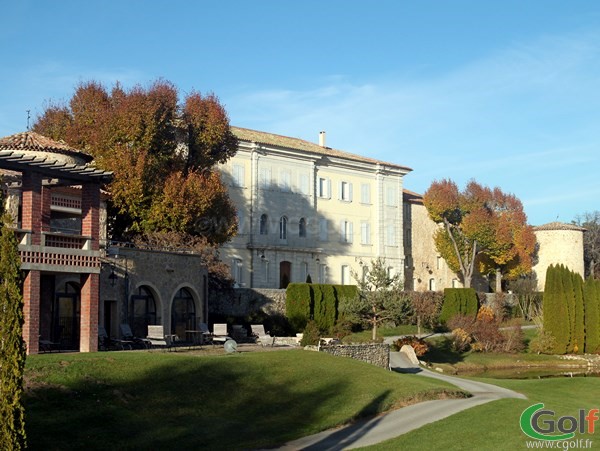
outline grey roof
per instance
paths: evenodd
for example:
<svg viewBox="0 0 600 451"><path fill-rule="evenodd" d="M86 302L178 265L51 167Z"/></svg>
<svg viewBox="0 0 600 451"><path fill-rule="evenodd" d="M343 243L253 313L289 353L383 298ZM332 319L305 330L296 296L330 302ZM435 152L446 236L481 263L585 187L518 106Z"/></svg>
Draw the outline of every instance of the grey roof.
<svg viewBox="0 0 600 451"><path fill-rule="evenodd" d="M534 227L534 231L579 231L583 232L587 230L582 227L578 226L574 224L570 224L559 222L552 222L543 225Z"/></svg>

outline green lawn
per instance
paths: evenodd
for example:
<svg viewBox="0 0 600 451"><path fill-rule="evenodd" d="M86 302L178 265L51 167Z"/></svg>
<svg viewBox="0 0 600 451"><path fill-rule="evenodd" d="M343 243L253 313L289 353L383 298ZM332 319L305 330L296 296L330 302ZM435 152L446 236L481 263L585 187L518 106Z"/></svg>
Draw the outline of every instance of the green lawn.
<svg viewBox="0 0 600 451"><path fill-rule="evenodd" d="M561 415L577 416L579 409L600 408L599 396L600 392L600 378L596 377L578 378L561 378L534 380L501 380L479 379L486 382L506 387L526 395L528 400L506 399L491 402L459 413L443 420L430 424L392 440L367 448L371 450L466 450L515 450L526 449L528 437L521 432L519 425L519 418L524 409L536 403L543 402L546 408L556 412L555 420ZM594 450L600 446L600 435L596 434L577 434L575 439L594 439Z"/></svg>
<svg viewBox="0 0 600 451"><path fill-rule="evenodd" d="M386 337L404 335L417 335L417 326L415 325L405 324L407 325L401 325L394 327L380 327L377 331L377 336L380 342ZM346 336L342 341L348 343L353 343L372 342L372 330L369 329ZM430 329L422 328L422 333L431 333Z"/></svg>
<svg viewBox="0 0 600 451"><path fill-rule="evenodd" d="M455 387L412 375L400 375L360 362L308 351L288 350L273 352L247 352L229 355L207 356L186 353L142 352L110 352L86 354L48 354L28 357L26 369L26 420L30 450L104 449L244 449L272 446L348 422L357 417L371 415L414 401L435 398L445 391L455 392Z"/></svg>

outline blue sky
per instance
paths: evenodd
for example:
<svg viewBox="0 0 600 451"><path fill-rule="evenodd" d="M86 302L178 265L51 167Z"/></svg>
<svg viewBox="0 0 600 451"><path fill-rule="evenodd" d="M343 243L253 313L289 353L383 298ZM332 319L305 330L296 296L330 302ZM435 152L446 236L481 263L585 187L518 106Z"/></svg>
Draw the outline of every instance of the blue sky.
<svg viewBox="0 0 600 451"><path fill-rule="evenodd" d="M405 179L405 188L423 193L434 179L450 178L463 187L469 179L516 194L523 202L531 224L538 225L557 220L568 223L582 213L600 209L600 1L513 0L433 1L275 0L219 1L105 1L99 2L2 0L3 25L0 30L0 137L26 130L28 109L34 119L49 101L68 101L79 81L98 80L110 88L117 80L127 87L163 78L174 83L183 95L193 90L216 93L224 104L234 125L316 141L320 130L326 130L328 146L411 167L413 171Z"/></svg>

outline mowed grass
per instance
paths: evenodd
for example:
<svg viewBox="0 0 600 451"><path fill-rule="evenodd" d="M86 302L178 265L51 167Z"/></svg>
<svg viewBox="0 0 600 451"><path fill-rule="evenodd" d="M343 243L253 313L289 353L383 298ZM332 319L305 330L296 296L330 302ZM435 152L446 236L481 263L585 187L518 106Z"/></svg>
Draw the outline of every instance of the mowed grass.
<svg viewBox="0 0 600 451"><path fill-rule="evenodd" d="M301 350L289 350L274 352L253 352L216 356L200 356L186 353L110 352L87 354L49 354L28 357L26 368L26 424L30 450L107 449L226 449L230 450L273 446L348 422L358 417L373 415L404 404L456 393L456 386L412 375L401 375L354 360Z"/></svg>
<svg viewBox="0 0 600 451"><path fill-rule="evenodd" d="M578 377L576 378L563 378L520 380L479 379L479 380L512 389L526 395L528 400L512 399L503 399L472 408L447 418L430 424L399 437L365 449L374 450L459 450L516 450L527 449L527 441L533 441L520 430L519 421L521 413L528 407L541 402L545 404L544 408L555 411L554 421L562 415L578 416L579 409L600 408L600 377ZM594 441L594 450L600 445L600 435L596 434L577 434L575 439L590 439Z"/></svg>

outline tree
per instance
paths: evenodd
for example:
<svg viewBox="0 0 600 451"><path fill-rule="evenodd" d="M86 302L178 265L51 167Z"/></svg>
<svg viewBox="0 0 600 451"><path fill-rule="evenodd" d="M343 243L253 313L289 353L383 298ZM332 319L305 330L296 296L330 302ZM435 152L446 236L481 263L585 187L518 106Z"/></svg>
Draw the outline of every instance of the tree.
<svg viewBox="0 0 600 451"><path fill-rule="evenodd" d="M372 328L372 338L374 342L377 337L377 329L382 323L399 321L408 314L408 300L402 290L399 274L390 275L384 258L379 258L371 261L371 268L364 280L360 274L352 273L357 283L358 293L356 297L345 299L340 306L340 310L347 320L367 325Z"/></svg>
<svg viewBox="0 0 600 451"><path fill-rule="evenodd" d="M194 92L186 97L181 106L176 88L168 81L158 80L147 89L137 86L127 91L117 84L110 91L95 81L79 84L67 106L50 105L36 121L32 130L57 140L62 139L72 146L91 154L100 168L114 172L114 178L109 187L110 193L109 209L112 239L129 239L136 234L158 231L172 231L205 238L211 244L222 244L234 236L237 229L235 209L220 178L213 169L214 164L226 162L237 151L237 140L230 129L228 115L213 94L204 97Z"/></svg>
<svg viewBox="0 0 600 451"><path fill-rule="evenodd" d="M584 316L586 340L585 345L585 353L596 353L600 348L600 293L597 291L598 285L597 281L590 277L585 280L584 287L584 301L585 307Z"/></svg>
<svg viewBox="0 0 600 451"><path fill-rule="evenodd" d="M543 330L555 339L553 352L557 354L564 354L568 348L570 337L570 328L567 306L564 296L564 289L562 285L562 280L561 269L551 264L547 270L543 301Z"/></svg>
<svg viewBox="0 0 600 451"><path fill-rule="evenodd" d="M437 324L439 318L443 297L437 292L426 291L424 292L411 292L411 307L413 315L416 319L417 329L417 335L420 336L422 332L422 325L432 328Z"/></svg>
<svg viewBox="0 0 600 451"><path fill-rule="evenodd" d="M3 216L0 231L0 376L0 441L2 449L15 450L24 449L26 445L26 440L24 410L22 399L23 389L23 377L26 355L25 343L22 337L22 329L24 320L23 311L23 301L20 289L20 261L18 250L17 241L12 230L7 226L13 222L9 217Z"/></svg>
<svg viewBox="0 0 600 451"><path fill-rule="evenodd" d="M465 287L470 288L477 261L483 274L496 273L496 291L500 293L502 277L515 278L531 271L532 259L535 249L535 236L523 210L522 203L514 195L504 193L498 188L491 189L480 185L473 180L468 183L464 191L460 192L456 184L448 179L440 181L434 181L423 197L424 204L431 219L442 226L436 233L434 238L437 250L446 261L451 269L461 275Z"/></svg>
<svg viewBox="0 0 600 451"><path fill-rule="evenodd" d="M582 216L578 216L574 222L577 225L586 229L586 231L583 236L584 254L585 274L596 278L600 278L600 211L596 211L592 212L585 212Z"/></svg>
<svg viewBox="0 0 600 451"><path fill-rule="evenodd" d="M584 282L580 274L573 272L571 274L573 283L574 297L574 327L572 331L572 343L573 351L577 353L583 353L584 351L586 341L585 322L585 310L583 286Z"/></svg>

